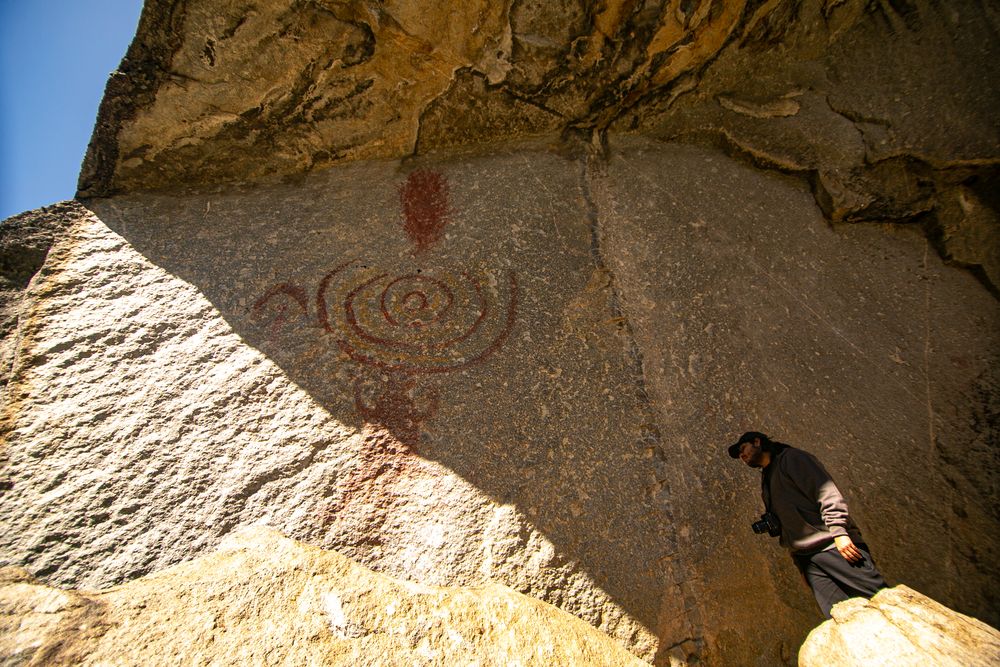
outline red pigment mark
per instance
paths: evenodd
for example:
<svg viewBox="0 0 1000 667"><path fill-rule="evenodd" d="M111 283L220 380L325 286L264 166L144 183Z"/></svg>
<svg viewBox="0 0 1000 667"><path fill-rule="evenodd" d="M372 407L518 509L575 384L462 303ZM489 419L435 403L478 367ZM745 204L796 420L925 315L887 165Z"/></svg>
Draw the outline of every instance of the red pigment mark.
<svg viewBox="0 0 1000 667"><path fill-rule="evenodd" d="M320 325L327 331L333 333L336 329L330 324L326 303L326 292L329 286L330 282L348 267L358 260L350 260L335 268L322 279L319 286L316 299L317 317Z"/></svg>
<svg viewBox="0 0 1000 667"><path fill-rule="evenodd" d="M279 334L286 323L294 317L308 317L308 299L304 290L298 286L288 283L280 283L269 290L253 305L253 314L260 316L270 311L274 313L270 325L270 338L274 338ZM272 302L276 304L270 308L267 307Z"/></svg>
<svg viewBox="0 0 1000 667"><path fill-rule="evenodd" d="M406 495L399 490L399 484L419 472L419 462L393 434L377 426L364 428L367 434L353 462L355 467L343 476L338 475L336 486L332 491L332 501L325 509L319 523L319 529L336 536L339 547L356 546L370 549L380 544L383 528L392 516L399 516L398 508L406 502ZM349 531L340 526L351 526Z"/></svg>
<svg viewBox="0 0 1000 667"><path fill-rule="evenodd" d="M358 349L342 338L336 341L342 352L356 362L390 371L411 374L432 374L449 372L478 363L493 353L504 344L514 326L518 305L518 287L515 275L511 273L509 277L510 299L502 329L491 342L484 345L482 349L458 362L444 366L425 365L418 362L412 363L401 360L387 360ZM488 304L482 294L481 288L471 276L464 274L475 289L479 303L476 319L469 329L448 340L432 343L418 344L386 339L369 334L360 327L354 314L353 301L356 293L373 281L356 288L349 294L344 306L347 322L357 336L374 344L387 351L398 350L423 353L455 346L469 339L477 330L488 314Z"/></svg>
<svg viewBox="0 0 1000 667"><path fill-rule="evenodd" d="M359 350L346 339L331 319L327 301L327 292L334 281L343 277L348 269L360 260L353 259L339 265L321 280L316 297L316 309L318 322L323 329L338 336L334 339L340 350L355 362L391 371L413 374L448 372L477 363L489 356L505 343L516 320L519 297L516 275L509 273L509 300L502 328L491 343L485 343L485 348L454 363L443 366L425 364L417 360L406 361L394 358L378 358L377 351ZM387 352L398 351L417 355L438 352L464 343L475 335L490 313L490 306L478 281L466 271L461 274L474 295L475 318L469 328L446 340L413 343L397 339L391 339L366 331L359 322L355 312L354 303L358 294L390 275L383 273L367 279L351 289L342 305L346 325L355 336ZM431 277L411 274L391 280L379 296L382 315L393 328L414 327L412 321L402 323L391 314L387 305L387 293L397 284L411 280L441 290L445 300L445 305L429 319L421 318L421 326L432 324L443 317L455 304L455 296L445 282ZM405 292L405 299L424 292Z"/></svg>
<svg viewBox="0 0 1000 667"><path fill-rule="evenodd" d="M970 361L967 357L959 355L949 355L949 359L953 365L959 368L965 369L970 367L971 365Z"/></svg>
<svg viewBox="0 0 1000 667"><path fill-rule="evenodd" d="M406 294L402 300L403 307L409 311L421 311L428 308L429 302L427 296L423 293L414 291Z"/></svg>
<svg viewBox="0 0 1000 667"><path fill-rule="evenodd" d="M423 282L442 293L446 300L446 304L437 311L430 313L426 319L421 319L415 322L411 319L408 325L418 327L434 323L447 314L454 301L454 294L447 284L440 280L412 274L397 278L391 282L383 289L380 299L381 311L385 320L394 327L399 326L399 322L391 313L387 303L395 286L404 282L417 283ZM425 292L415 290L406 294L403 298L403 306L410 311L426 311L429 306L429 300ZM353 309L353 306L345 304L345 308Z"/></svg>
<svg viewBox="0 0 1000 667"><path fill-rule="evenodd" d="M358 322L354 304L356 296L371 285L387 277L388 274L381 274L357 286L348 294L344 303L344 310L347 323L359 337L387 349L398 349L419 352L426 352L433 349L442 349L450 347L468 337L478 328L480 323L487 315L486 304L478 284L470 278L467 278L474 287L480 302L480 307L476 321L469 330L451 339L428 344L409 343L401 340L393 340L368 333ZM385 305L385 294L398 280L392 283L384 290L381 299L382 315L394 326L398 326L398 322L390 316ZM440 281L432 281L440 284L447 296L447 305L449 309L455 298L446 284Z"/></svg>
<svg viewBox="0 0 1000 667"><path fill-rule="evenodd" d="M438 411L438 396L436 390L417 387L416 381L408 375L392 373L382 385L377 387L375 393L366 400L363 383L359 380L355 382L355 408L360 416L370 423L381 425L395 436L397 440L411 451L419 444L421 426Z"/></svg>
<svg viewBox="0 0 1000 667"><path fill-rule="evenodd" d="M444 176L436 171L418 170L409 175L404 186L399 187L400 199L405 220L403 227L410 240L417 246L417 251L422 252L441 239L449 210L448 203L448 185Z"/></svg>

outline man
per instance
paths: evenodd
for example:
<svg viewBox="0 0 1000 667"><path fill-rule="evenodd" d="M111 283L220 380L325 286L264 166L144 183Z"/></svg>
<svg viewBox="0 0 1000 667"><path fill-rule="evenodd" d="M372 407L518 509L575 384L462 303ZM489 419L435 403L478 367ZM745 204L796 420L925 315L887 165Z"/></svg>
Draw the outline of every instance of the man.
<svg viewBox="0 0 1000 667"><path fill-rule="evenodd" d="M850 517L846 502L829 474L813 455L781 443L774 442L761 432L746 432L728 449L729 455L762 472L762 495L767 513L753 527L756 533L766 530L772 535L780 535L780 544L789 549L796 565L811 588L824 616L830 619L830 609L836 603L851 597L869 598L887 585L875 566L859 530Z"/></svg>

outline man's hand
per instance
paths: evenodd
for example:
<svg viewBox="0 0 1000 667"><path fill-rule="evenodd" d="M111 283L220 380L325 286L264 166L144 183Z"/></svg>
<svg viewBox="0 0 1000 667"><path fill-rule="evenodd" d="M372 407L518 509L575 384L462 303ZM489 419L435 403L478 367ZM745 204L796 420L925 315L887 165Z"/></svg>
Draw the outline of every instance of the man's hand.
<svg viewBox="0 0 1000 667"><path fill-rule="evenodd" d="M855 563L863 560L863 554L854 544L849 536L843 535L834 538L836 547L839 552L848 562Z"/></svg>

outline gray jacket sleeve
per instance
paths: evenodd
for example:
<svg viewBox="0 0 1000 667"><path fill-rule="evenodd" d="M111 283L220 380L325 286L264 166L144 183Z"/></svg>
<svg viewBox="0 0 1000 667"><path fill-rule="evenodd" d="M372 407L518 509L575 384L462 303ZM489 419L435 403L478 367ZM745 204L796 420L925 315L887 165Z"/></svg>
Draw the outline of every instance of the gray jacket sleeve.
<svg viewBox="0 0 1000 667"><path fill-rule="evenodd" d="M812 455L801 450L789 450L784 455L788 475L806 496L815 500L824 523L833 537L848 535L849 513L846 501L829 474L818 460Z"/></svg>

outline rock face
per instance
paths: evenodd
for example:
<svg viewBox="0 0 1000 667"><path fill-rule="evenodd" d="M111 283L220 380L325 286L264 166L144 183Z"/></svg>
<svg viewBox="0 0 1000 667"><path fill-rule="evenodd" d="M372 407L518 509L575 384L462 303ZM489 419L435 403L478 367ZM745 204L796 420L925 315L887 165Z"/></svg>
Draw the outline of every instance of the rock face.
<svg viewBox="0 0 1000 667"><path fill-rule="evenodd" d="M53 586L98 588L125 583L209 552L239 527L264 524L309 544L338 551L375 571L428 586L505 585L576 615L651 663L788 664L818 615L787 555L748 527L761 513L755 474L726 457L724 446L743 430L760 430L817 454L837 478L887 579L906 582L964 613L998 624L1000 312L997 299L996 10L978 3L743 2L352 3L149 1L135 43L109 86L81 178L81 201L20 216L0 226L4 313L0 558Z"/></svg>
<svg viewBox="0 0 1000 667"><path fill-rule="evenodd" d="M22 298L31 278L39 271L55 239L65 233L68 225L86 210L78 204L71 202L15 216L3 222L0 228L0 386L5 386L17 346L17 326Z"/></svg>
<svg viewBox="0 0 1000 667"><path fill-rule="evenodd" d="M425 147L494 142L499 138L559 131L569 126L605 129L621 110L704 66L735 35L761 25L775 3L756 8L744 0L693 3L616 0L604 3L522 0L452 2L357 2L262 0L252 2L159 0L147 3L137 39L123 65L121 79L112 81L102 122L82 180L82 193L97 194L197 181L235 180L298 172L344 160L409 154L418 143Z"/></svg>
<svg viewBox="0 0 1000 667"><path fill-rule="evenodd" d="M220 189L188 194L138 194L93 201L71 219L21 301L16 360L8 387L3 508L0 527L4 558L53 584L93 588L122 583L205 552L238 526L265 523L301 540L339 551L378 571L434 586L502 583L581 617L651 661L693 658L722 662L789 659L817 615L788 558L747 526L759 513L755 475L727 458L723 445L752 425L818 453L844 488L884 572L987 619L996 610L989 583L996 576L995 453L987 410L996 396L997 302L968 273L942 264L923 237L870 226L828 227L806 186L744 167L716 151L622 138L599 168L538 148L412 164L370 162L314 174L294 184ZM911 539L929 525L941 527L933 547ZM766 614L777 619L763 638L753 620Z"/></svg>
<svg viewBox="0 0 1000 667"><path fill-rule="evenodd" d="M15 568L0 570L0 654L4 664L61 665L150 664L296 664L361 665L407 664L644 665L614 641L575 617L494 583L471 589L424 586L381 576L338 554L296 543L268 530L249 529L227 539L214 553L102 592L69 591L43 586Z"/></svg>
<svg viewBox="0 0 1000 667"><path fill-rule="evenodd" d="M881 592L870 600L855 598L836 605L832 611L833 618L812 631L801 649L799 656L799 667L853 667L861 665L884 664L891 655L891 664L903 667L926 665L957 667L989 667L1000 663L1000 632L977 620L957 613L904 585Z"/></svg>
<svg viewBox="0 0 1000 667"><path fill-rule="evenodd" d="M996 216L1000 134L994 116L1000 101L1000 49L996 8L976 1L869 3L864 0L796 0L761 2L738 0L486 1L453 2L286 0L148 0L135 42L109 85L80 180L80 196L100 196L143 189L280 178L351 160L412 155L445 148L494 145L504 139L556 134L605 140L609 129L724 147L731 155L808 178L823 210L831 220L922 221L945 258L975 268L995 289L1000 279L1000 224Z"/></svg>
<svg viewBox="0 0 1000 667"><path fill-rule="evenodd" d="M942 5L920 1L863 6L856 3L775 3L760 41L744 40L740 48L728 48L706 66L691 94L664 101L656 100L625 113L614 126L648 132L662 138L716 145L753 163L802 176L810 182L818 203L830 221L921 222L941 255L959 264L974 267L995 291L1000 281L1000 224L996 215L1000 134L993 109L1000 101L1000 40L996 38L998 19L995 10L964 2Z"/></svg>
<svg viewBox="0 0 1000 667"><path fill-rule="evenodd" d="M683 567L671 564L677 549L669 498L657 483L666 477L651 409L641 396L641 373L627 351L606 272L595 262L580 165L540 151L440 165L401 174L396 163L373 163L325 173L299 185L182 197L146 195L95 202L53 249L31 288L19 333L21 353L9 395L8 467L2 531L10 555L53 583L91 587L119 583L201 553L238 525L265 521L294 537L339 550L373 568L425 583L470 585L496 580L572 611L652 659L659 623L676 623L682 640L693 635L686 621ZM371 225L372 234L357 235L358 224Z"/></svg>

